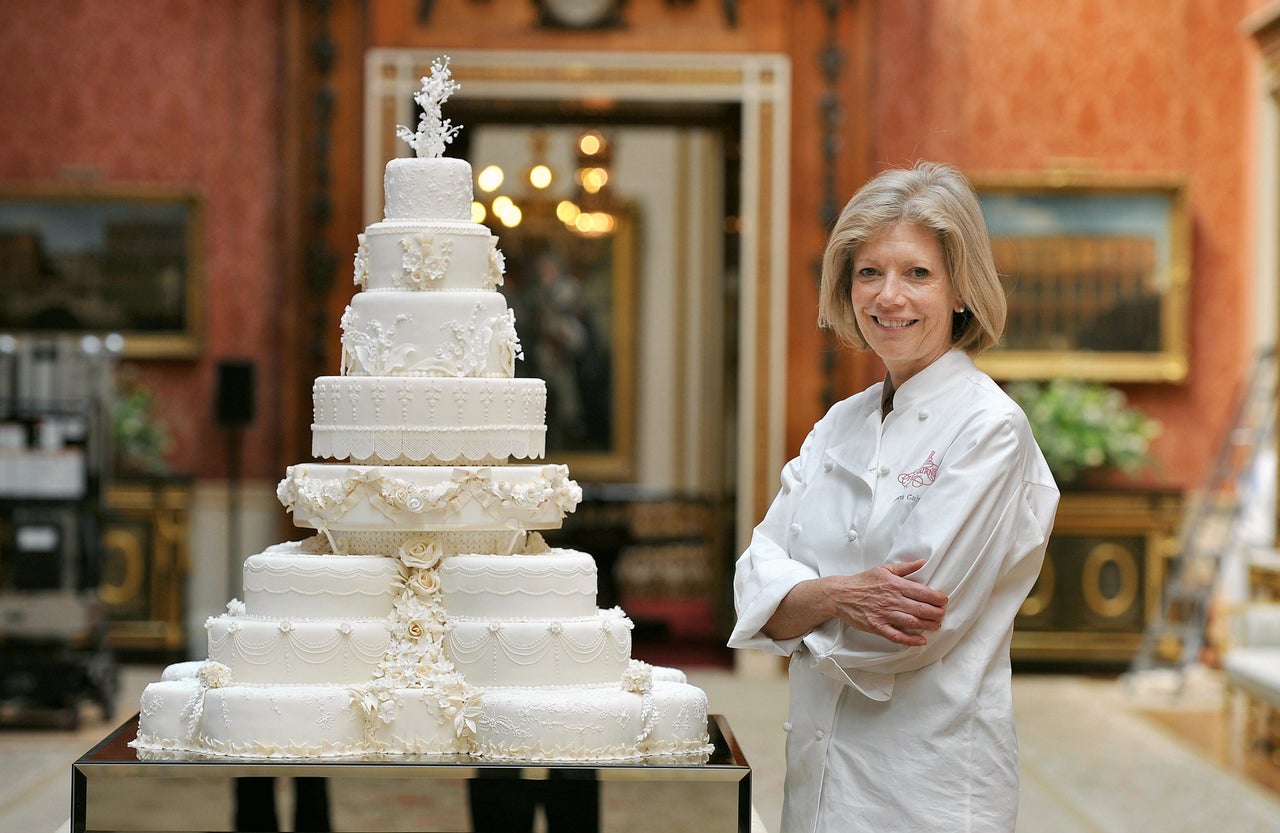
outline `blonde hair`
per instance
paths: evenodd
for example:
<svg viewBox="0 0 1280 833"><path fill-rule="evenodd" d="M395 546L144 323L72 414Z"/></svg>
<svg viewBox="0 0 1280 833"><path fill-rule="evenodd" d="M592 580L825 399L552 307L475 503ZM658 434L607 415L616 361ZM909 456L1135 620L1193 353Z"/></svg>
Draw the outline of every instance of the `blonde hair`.
<svg viewBox="0 0 1280 833"><path fill-rule="evenodd" d="M956 169L941 163L921 161L909 169L892 169L879 174L864 185L845 206L831 234L823 258L819 295L818 324L833 331L839 339L859 351L869 348L855 321L852 297L852 261L858 247L891 226L905 221L931 230L937 235L954 290L966 309L953 315L951 344L974 357L997 344L1004 330L1007 312L1006 297L995 268L985 224L976 195L967 179Z"/></svg>

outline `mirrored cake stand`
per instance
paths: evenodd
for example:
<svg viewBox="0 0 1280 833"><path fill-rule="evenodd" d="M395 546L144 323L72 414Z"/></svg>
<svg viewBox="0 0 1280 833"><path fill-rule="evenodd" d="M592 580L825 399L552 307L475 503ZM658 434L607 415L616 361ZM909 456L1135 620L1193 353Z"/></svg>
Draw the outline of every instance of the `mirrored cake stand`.
<svg viewBox="0 0 1280 833"><path fill-rule="evenodd" d="M467 831L597 830L603 833L658 831L665 833L748 833L752 832L751 771L722 715L710 715L707 729L714 751L696 760L653 760L631 763L528 764L483 762L459 756L378 757L299 760L249 760L174 753L163 759L142 756L128 744L137 737L138 717L131 718L73 764L70 832L296 830L313 823L334 831L448 833Z"/></svg>

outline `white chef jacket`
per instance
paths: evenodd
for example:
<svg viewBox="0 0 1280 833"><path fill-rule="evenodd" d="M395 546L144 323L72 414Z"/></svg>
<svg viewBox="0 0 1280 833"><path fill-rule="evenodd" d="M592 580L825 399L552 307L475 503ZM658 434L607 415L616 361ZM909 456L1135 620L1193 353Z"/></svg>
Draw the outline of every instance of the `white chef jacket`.
<svg viewBox="0 0 1280 833"><path fill-rule="evenodd" d="M881 383L837 404L818 422L782 475L782 488L737 563L734 588L738 620L728 644L790 656L790 712L782 832L849 831L944 833L1014 831L1017 813L1018 765L1008 656L1013 620L1039 574L1059 494L1022 410L962 352L954 349L903 383L894 393L892 411L881 421ZM926 632L927 646L905 647L831 619L801 638L774 641L760 631L787 593L801 581L831 574L855 574L882 564L928 559L913 578L949 595L941 630Z"/></svg>

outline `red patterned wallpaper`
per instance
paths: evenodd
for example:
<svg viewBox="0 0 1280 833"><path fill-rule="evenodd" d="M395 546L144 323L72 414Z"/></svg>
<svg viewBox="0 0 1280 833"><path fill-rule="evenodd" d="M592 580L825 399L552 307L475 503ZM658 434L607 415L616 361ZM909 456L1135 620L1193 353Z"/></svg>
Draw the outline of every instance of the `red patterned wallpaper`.
<svg viewBox="0 0 1280 833"><path fill-rule="evenodd" d="M950 162L971 173L1076 169L1106 174L1149 173L1181 175L1188 182L1193 226L1192 291L1190 301L1191 368L1184 385L1128 385L1130 399L1166 425L1157 449L1165 466L1160 481L1177 488L1200 484L1229 415L1235 382L1249 361L1253 232L1250 210L1255 187L1253 125L1259 93L1255 48L1238 23L1259 4L1248 0L1059 0L1031 3L1020 0L904 0L880 5L876 47L877 80L871 113L876 137L872 157L879 168L928 157Z"/></svg>
<svg viewBox="0 0 1280 833"><path fill-rule="evenodd" d="M1167 485L1183 487L1199 483L1228 414L1233 381L1247 364L1252 271L1253 126L1260 95L1254 46L1237 25L1264 0L896 0L872 5L870 102L848 119L868 119L869 146L844 149L876 168L931 156L974 172L1029 171L1066 167L1108 173L1154 172L1186 176L1190 189L1194 236L1190 379L1182 385L1129 385L1131 398L1167 425L1160 447ZM92 172L109 181L196 185L207 194L207 340L201 361L147 363L139 369L170 405L165 413L177 438L176 467L205 478L222 476L225 439L210 414L217 360L244 355L259 358L259 417L244 447L247 477L275 478L291 460L277 460L272 440L278 413L272 358L281 355L276 330L281 255L278 222L281 188L281 8L277 0L113 2L82 0L8 0L0 5L0 181L43 180ZM811 30L817 4L796 4L790 39L798 77L812 80L822 33ZM789 408L788 447L795 448L816 415L807 378ZM790 318L797 349L812 337L812 292L800 292ZM796 107L796 154L808 152L799 138L818 134L818 112ZM743 4L744 38L759 48L776 49L776 36L751 29L752 4ZM817 374L817 363L807 357L788 362L794 373ZM813 211L796 212L795 227L811 227ZM802 182L794 182L797 203L809 198ZM489 48L521 46L489 39ZM656 6L659 0L633 0L636 6ZM571 48L590 48L589 34ZM811 281L806 266L794 280Z"/></svg>
<svg viewBox="0 0 1280 833"><path fill-rule="evenodd" d="M280 4L272 0L125 2L86 0L7 0L0 4L0 182L27 182L91 176L105 183L164 183L199 188L205 196L205 346L199 361L149 361L132 367L165 403L163 418L175 437L172 461L177 470L206 478L225 474L226 436L212 416L217 361L235 357L258 357L257 419L244 438L243 475L276 479L282 468L272 449L275 379L268 357L277 354L275 298L280 267L278 212L280 188Z"/></svg>

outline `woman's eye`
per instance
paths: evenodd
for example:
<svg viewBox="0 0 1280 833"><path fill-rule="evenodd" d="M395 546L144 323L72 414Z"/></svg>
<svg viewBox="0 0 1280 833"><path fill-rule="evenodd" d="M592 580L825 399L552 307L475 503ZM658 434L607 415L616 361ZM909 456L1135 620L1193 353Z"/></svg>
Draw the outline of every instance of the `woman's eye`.
<svg viewBox="0 0 1280 833"><path fill-rule="evenodd" d="M863 267L858 269L856 273L859 278L869 278L876 277L877 273L875 269L871 267Z"/></svg>
<svg viewBox="0 0 1280 833"><path fill-rule="evenodd" d="M908 274L912 277L918 279L924 279L930 276L929 270L923 267L916 267L909 270Z"/></svg>

